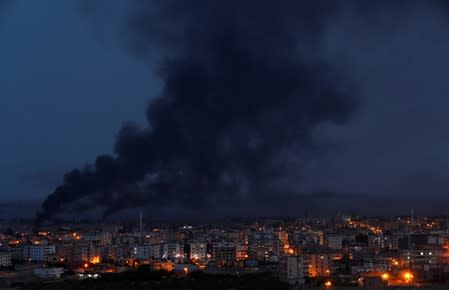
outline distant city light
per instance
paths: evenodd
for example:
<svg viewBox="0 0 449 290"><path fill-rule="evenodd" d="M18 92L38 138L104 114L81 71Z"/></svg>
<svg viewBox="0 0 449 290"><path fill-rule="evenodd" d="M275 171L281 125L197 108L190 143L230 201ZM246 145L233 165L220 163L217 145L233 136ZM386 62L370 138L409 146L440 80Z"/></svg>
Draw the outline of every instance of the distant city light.
<svg viewBox="0 0 449 290"><path fill-rule="evenodd" d="M407 273L406 271L403 275L403 277L406 282L407 283L411 283L411 281L412 281L414 277L412 273L407 271Z"/></svg>

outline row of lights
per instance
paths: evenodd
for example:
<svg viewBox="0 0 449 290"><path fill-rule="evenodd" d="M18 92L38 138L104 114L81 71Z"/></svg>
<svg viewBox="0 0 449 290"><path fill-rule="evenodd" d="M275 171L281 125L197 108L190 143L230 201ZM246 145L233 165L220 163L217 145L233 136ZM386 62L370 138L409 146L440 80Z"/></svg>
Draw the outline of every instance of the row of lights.
<svg viewBox="0 0 449 290"><path fill-rule="evenodd" d="M411 283L414 277L413 273L412 273L408 271L402 274L402 278L404 279L406 283ZM389 273L384 273L381 275L381 279L384 281L388 281L390 278L390 277Z"/></svg>

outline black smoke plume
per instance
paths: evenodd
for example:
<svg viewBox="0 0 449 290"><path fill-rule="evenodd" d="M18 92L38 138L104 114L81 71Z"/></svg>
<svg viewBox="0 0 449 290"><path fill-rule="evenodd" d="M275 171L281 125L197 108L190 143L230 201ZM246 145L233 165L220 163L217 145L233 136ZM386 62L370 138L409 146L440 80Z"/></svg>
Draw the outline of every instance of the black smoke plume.
<svg viewBox="0 0 449 290"><path fill-rule="evenodd" d="M102 207L106 216L121 209L147 204L159 207L174 205L189 208L199 207L217 200L263 200L283 190L282 180L300 161L302 156L314 148L314 134L317 127L325 123L345 123L355 108L354 98L346 94L331 77L325 64L311 61L307 53L328 21L338 9L332 1L307 1L287 0L276 2L269 0L248 1L236 0L219 1L207 0L128 1L129 16L124 34L133 53L139 58L157 60L158 73L163 82L162 94L149 105L147 112L148 125L145 129L129 123L121 129L115 144L115 155L99 155L93 164L67 173L61 186L46 198L38 218L42 220L84 201L87 207Z"/></svg>

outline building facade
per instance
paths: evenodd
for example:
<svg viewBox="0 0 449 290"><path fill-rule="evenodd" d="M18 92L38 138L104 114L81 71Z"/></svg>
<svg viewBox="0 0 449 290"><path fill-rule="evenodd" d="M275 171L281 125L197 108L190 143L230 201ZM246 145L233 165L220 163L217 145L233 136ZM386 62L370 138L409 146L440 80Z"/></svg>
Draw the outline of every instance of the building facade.
<svg viewBox="0 0 449 290"><path fill-rule="evenodd" d="M12 265L12 254L7 252L0 252L0 267L11 267Z"/></svg>

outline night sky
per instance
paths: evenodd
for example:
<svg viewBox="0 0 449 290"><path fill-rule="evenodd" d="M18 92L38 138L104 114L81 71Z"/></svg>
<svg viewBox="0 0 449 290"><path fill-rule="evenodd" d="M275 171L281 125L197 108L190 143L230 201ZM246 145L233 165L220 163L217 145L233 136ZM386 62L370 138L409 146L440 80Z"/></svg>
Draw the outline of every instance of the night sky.
<svg viewBox="0 0 449 290"><path fill-rule="evenodd" d="M404 214L413 206L418 212L440 214L449 210L449 64L449 9L438 1L399 1L395 6L382 1L363 7L354 7L351 1L342 1L342 7L327 19L321 30L303 38L302 49L308 63L317 60L328 64L327 73L338 80L338 87L351 92L359 104L347 122L338 124L321 123L314 129L314 141L320 144L315 151L301 154L300 167L290 168L283 181L298 194L287 197L298 201L289 205L289 213L302 212L307 208L323 212L354 209L371 214ZM116 1L98 4L102 13L77 1L44 0L38 1L24 0L0 1L0 129L2 133L0 145L0 195L3 202L20 201L39 203L59 185L66 171L93 161L99 153L113 153L114 141L124 121L134 121L140 126L146 126L146 106L161 93L161 85L157 65L131 52L125 40L127 31L120 28L124 17ZM284 212L278 204L272 208L261 205L265 214ZM247 208L238 208L228 212L245 215Z"/></svg>

